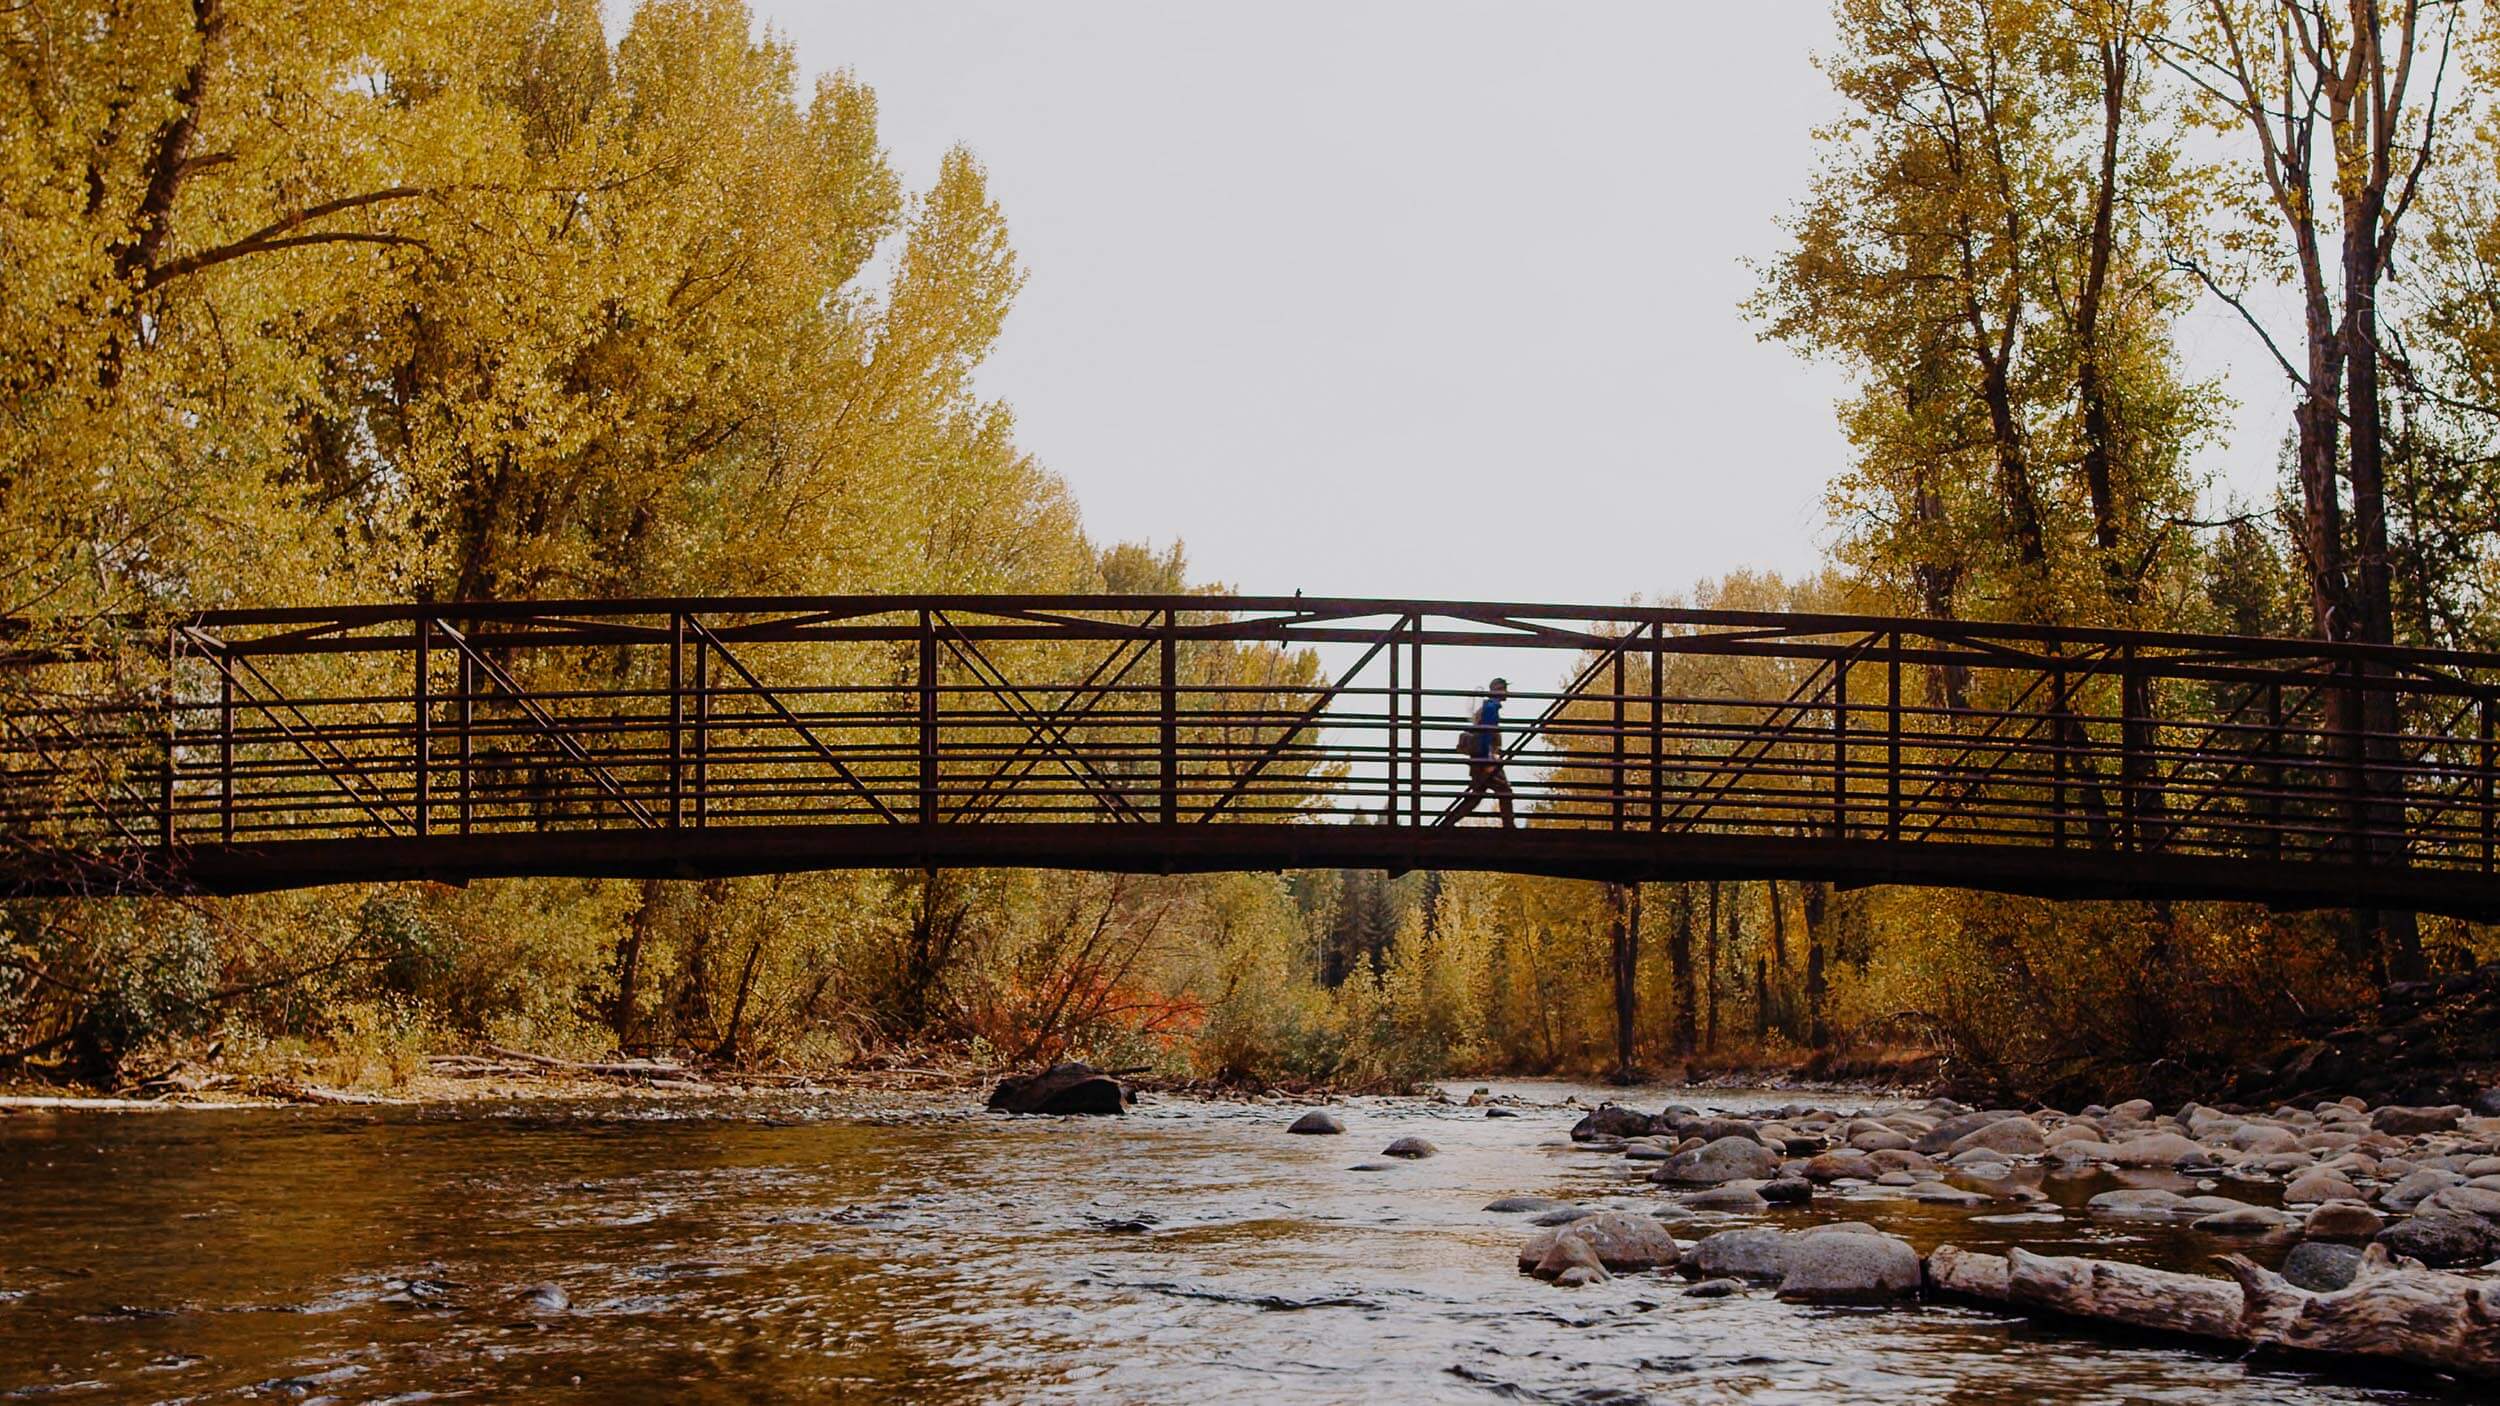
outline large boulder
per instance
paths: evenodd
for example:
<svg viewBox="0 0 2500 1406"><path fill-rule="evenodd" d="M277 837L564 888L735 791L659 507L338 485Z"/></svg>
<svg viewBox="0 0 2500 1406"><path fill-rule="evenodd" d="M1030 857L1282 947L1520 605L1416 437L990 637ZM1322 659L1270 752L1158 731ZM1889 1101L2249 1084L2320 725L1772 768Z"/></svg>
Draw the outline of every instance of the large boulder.
<svg viewBox="0 0 2500 1406"><path fill-rule="evenodd" d="M1824 1152L1808 1160L1802 1169L1804 1177L1810 1181L1824 1183L1845 1179L1873 1180L1881 1174L1881 1170L1864 1150Z"/></svg>
<svg viewBox="0 0 2500 1406"><path fill-rule="evenodd" d="M1121 1115L1135 1098L1133 1092L1115 1076L1080 1062L1062 1062L1036 1074L1001 1079L986 1102L989 1109L1017 1114L1050 1115Z"/></svg>
<svg viewBox="0 0 2500 1406"><path fill-rule="evenodd" d="M1977 1150L2014 1155L2038 1155L2046 1150L2045 1136L2037 1123L2027 1116L2017 1116L1997 1120L1971 1132L1954 1141L1946 1150L1949 1157Z"/></svg>
<svg viewBox="0 0 2500 1406"><path fill-rule="evenodd" d="M2456 1212L2434 1212L2412 1216L2381 1231L2374 1242L2399 1255L2416 1259L2432 1269L2480 1266L2500 1257L2500 1227L2473 1215Z"/></svg>
<svg viewBox="0 0 2500 1406"><path fill-rule="evenodd" d="M1873 1302L1915 1293L1921 1282L1920 1258L1907 1242L1891 1235L1851 1233L1798 1234L1787 1246L1784 1274L1777 1289L1780 1298L1817 1302Z"/></svg>
<svg viewBox="0 0 2500 1406"><path fill-rule="evenodd" d="M1411 1136L1397 1138L1384 1148L1381 1155L1409 1159L1427 1158L1437 1154L1437 1147L1426 1139Z"/></svg>
<svg viewBox="0 0 2500 1406"><path fill-rule="evenodd" d="M1769 1148L1751 1137L1728 1136L1674 1156L1652 1173L1650 1179L1660 1183L1716 1184L1743 1179L1767 1180L1777 1172L1781 1158Z"/></svg>
<svg viewBox="0 0 2500 1406"><path fill-rule="evenodd" d="M1288 1133L1302 1135L1335 1135L1345 1133L1344 1123L1333 1115L1323 1111L1314 1110L1301 1115L1286 1129Z"/></svg>
<svg viewBox="0 0 2500 1406"><path fill-rule="evenodd" d="M1786 1274L1789 1234L1772 1227L1749 1227L1719 1232L1696 1241L1685 1254L1685 1261L1705 1277L1731 1277L1774 1282Z"/></svg>
<svg viewBox="0 0 2500 1406"><path fill-rule="evenodd" d="M1583 1117L1569 1132L1573 1141L1590 1141L1609 1138L1622 1139L1647 1135L1652 1129L1650 1116L1610 1102Z"/></svg>
<svg viewBox="0 0 2500 1406"><path fill-rule="evenodd" d="M1682 1249L1667 1228L1654 1216L1625 1212L1602 1212L1532 1236L1519 1253L1521 1269L1550 1278L1577 1264L1593 1263L1617 1272L1671 1267L1677 1263Z"/></svg>

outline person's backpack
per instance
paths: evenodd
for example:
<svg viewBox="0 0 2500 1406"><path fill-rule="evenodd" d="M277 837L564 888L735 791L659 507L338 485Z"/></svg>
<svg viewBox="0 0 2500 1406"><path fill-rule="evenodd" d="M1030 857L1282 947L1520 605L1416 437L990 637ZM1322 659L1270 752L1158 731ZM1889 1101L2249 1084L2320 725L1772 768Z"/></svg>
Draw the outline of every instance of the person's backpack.
<svg viewBox="0 0 2500 1406"><path fill-rule="evenodd" d="M1483 729L1479 721L1480 711L1471 711L1468 723L1459 730L1453 749L1462 755L1472 758L1481 757L1485 752Z"/></svg>

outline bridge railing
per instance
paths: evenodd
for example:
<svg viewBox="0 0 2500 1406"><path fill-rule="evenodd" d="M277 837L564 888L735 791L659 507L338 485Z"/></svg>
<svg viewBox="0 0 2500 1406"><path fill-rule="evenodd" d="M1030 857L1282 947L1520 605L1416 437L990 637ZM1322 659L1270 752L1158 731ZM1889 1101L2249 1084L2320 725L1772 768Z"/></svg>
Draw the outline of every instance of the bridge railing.
<svg viewBox="0 0 2500 1406"><path fill-rule="evenodd" d="M1988 845L2494 872L2497 658L2273 640L1727 611L1185 596L758 599L575 603L463 603L215 613L131 630L111 649L20 651L0 702L0 831L21 849L164 852L320 838L407 838L786 825L955 826L1055 823L1161 826L1285 823L1445 828L1474 782L1454 743L1490 671L1521 679L1505 720L1505 769L1526 826L1655 836L1752 835L1925 846ZM1490 800L1466 824L1496 824Z"/></svg>

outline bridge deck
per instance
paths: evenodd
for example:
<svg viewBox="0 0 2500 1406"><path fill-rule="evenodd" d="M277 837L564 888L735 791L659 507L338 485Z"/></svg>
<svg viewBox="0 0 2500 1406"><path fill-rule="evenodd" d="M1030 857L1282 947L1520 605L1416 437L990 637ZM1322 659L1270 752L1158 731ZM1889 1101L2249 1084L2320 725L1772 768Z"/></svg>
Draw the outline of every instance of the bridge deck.
<svg viewBox="0 0 2500 1406"><path fill-rule="evenodd" d="M1945 885L2064 896L2246 899L2286 907L2361 905L2500 915L2494 727L2500 657L2268 640L1836 616L1448 602L1173 597L880 597L382 606L220 613L60 642L29 626L0 676L0 892L235 891L365 880L523 875L711 875L829 867L1033 865L1154 872L1340 866L1474 868L1597 878L1783 877ZM1550 683L1514 691L1502 745L1524 828L1494 829L1492 799L1460 824L1472 774L1452 745L1489 672Z"/></svg>

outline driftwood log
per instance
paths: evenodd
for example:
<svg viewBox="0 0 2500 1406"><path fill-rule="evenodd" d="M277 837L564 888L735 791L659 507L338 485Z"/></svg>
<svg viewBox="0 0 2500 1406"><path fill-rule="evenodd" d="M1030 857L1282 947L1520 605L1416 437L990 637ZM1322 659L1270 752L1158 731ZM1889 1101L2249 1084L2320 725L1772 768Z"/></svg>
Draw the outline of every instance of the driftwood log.
<svg viewBox="0 0 2500 1406"><path fill-rule="evenodd" d="M683 1065L648 1061L588 1062L568 1060L489 1043L482 1047L493 1055L543 1068L594 1076L623 1078L670 1079L685 1077L689 1072Z"/></svg>
<svg viewBox="0 0 2500 1406"><path fill-rule="evenodd" d="M1122 1114L1134 1096L1116 1075L1127 1071L1103 1071L1079 1062L1061 1062L1033 1075L1009 1077L998 1082L987 1102L988 1109L1020 1114Z"/></svg>
<svg viewBox="0 0 2500 1406"><path fill-rule="evenodd" d="M2500 1282L2400 1265L2380 1246L2373 1245L2352 1285L2326 1294L2301 1289L2240 1255L2220 1257L2233 1278L2219 1279L2099 1260L2037 1255L2016 1247L2003 1257L1941 1246L1927 1259L1927 1283L1938 1293L2046 1314L2296 1354L2400 1362L2482 1379L2500 1379Z"/></svg>
<svg viewBox="0 0 2500 1406"><path fill-rule="evenodd" d="M2344 1289L2319 1294L2302 1289L2240 1255L2224 1255L2220 1261L2236 1280L2245 1300L2244 1326L2252 1342L2294 1351L2398 1360L2485 1379L2500 1379L2500 1282L2414 1267L2399 1267L2383 1245L2368 1247L2354 1281Z"/></svg>

